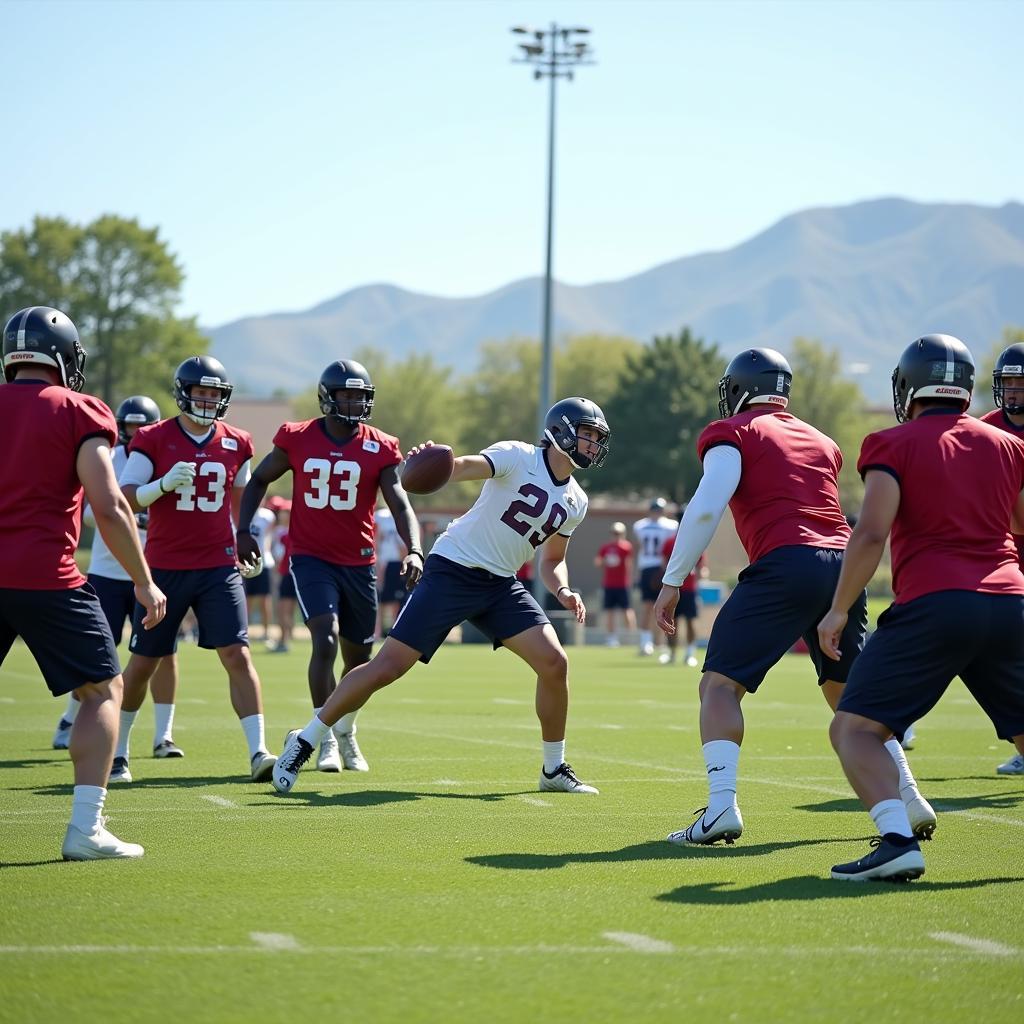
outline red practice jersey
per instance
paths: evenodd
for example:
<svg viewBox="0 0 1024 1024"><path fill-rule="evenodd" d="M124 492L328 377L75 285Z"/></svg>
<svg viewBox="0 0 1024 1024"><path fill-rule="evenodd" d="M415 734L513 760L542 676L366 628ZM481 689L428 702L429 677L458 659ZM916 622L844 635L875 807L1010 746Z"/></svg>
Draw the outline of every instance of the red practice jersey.
<svg viewBox="0 0 1024 1024"><path fill-rule="evenodd" d="M1024 594L1024 581L1009 528L1013 507L1024 485L1024 443L995 427L967 415L930 409L909 422L867 436L863 443L857 470L863 475L872 468L890 473L900 484L900 506L890 534L895 603L902 604L930 593L953 590L1016 594Z"/></svg>
<svg viewBox="0 0 1024 1024"><path fill-rule="evenodd" d="M76 471L77 454L84 440L97 436L114 446L118 431L111 411L100 399L41 382L31 381L0 385L0 422L4 424L5 450L0 466L0 588L35 590L73 589L86 581L75 564L74 555L80 537L83 490Z"/></svg>
<svg viewBox="0 0 1024 1024"><path fill-rule="evenodd" d="M795 545L839 549L845 548L851 532L840 505L837 480L842 464L842 452L831 438L791 414L759 407L707 425L697 441L697 453L702 462L709 448L725 444L740 450L742 469L740 484L729 503L739 537L751 564L776 548Z"/></svg>
<svg viewBox="0 0 1024 1024"><path fill-rule="evenodd" d="M699 557L693 569L688 573L680 587L680 592L693 592L697 590L699 572L704 569L707 561L703 552ZM662 556L666 567L674 548L676 537L672 537L666 541L662 551Z"/></svg>
<svg viewBox="0 0 1024 1024"><path fill-rule="evenodd" d="M633 546L631 542L624 539L605 543L599 550L598 555L603 566L602 587L608 589L617 589L628 588L630 584L629 573L629 560L632 556Z"/></svg>
<svg viewBox="0 0 1024 1024"><path fill-rule="evenodd" d="M980 419L1010 434L1024 440L1024 426L1018 427L1009 420L1002 409L997 409L983 415ZM1024 568L1024 535L1012 534L1017 549L1019 562Z"/></svg>
<svg viewBox="0 0 1024 1024"><path fill-rule="evenodd" d="M341 443L327 433L324 418L309 421L282 424L274 438L274 445L287 454L293 474L293 489L289 536L289 555L309 555L337 565L367 565L375 562L374 531L374 513L381 474L388 468L400 464L402 457L398 439L361 422L351 438Z"/></svg>
<svg viewBox="0 0 1024 1024"><path fill-rule="evenodd" d="M211 568L234 565L236 558L231 502L235 478L239 470L254 453L250 433L217 420L208 439L198 444L182 427L176 417L140 429L132 439L128 452L145 455L152 465L152 479L159 479L178 461L196 462L196 475L192 485L158 498L149 508L149 524L145 552L147 562L154 568L184 570Z"/></svg>

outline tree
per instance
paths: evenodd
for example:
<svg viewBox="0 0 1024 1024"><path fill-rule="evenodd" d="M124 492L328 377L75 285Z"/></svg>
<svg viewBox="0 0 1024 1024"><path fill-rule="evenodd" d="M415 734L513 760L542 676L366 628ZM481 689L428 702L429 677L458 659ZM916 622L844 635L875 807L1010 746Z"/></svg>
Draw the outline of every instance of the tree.
<svg viewBox="0 0 1024 1024"><path fill-rule="evenodd" d="M107 214L83 227L61 218L36 217L30 229L0 234L0 305L7 315L26 305L48 304L63 309L76 322L89 356L87 372L89 390L100 395L110 405L132 391L162 394L169 388L170 371L185 356L205 352L209 344L192 319L178 319L173 315L183 281L183 271L154 228L144 228L135 220Z"/></svg>
<svg viewBox="0 0 1024 1024"><path fill-rule="evenodd" d="M650 344L629 355L615 391L605 408L612 431L612 449L605 466L587 481L592 490L660 494L680 503L693 493L702 473L694 445L703 427L717 416L718 384L725 362L717 346L705 343L685 328L676 336L655 337Z"/></svg>

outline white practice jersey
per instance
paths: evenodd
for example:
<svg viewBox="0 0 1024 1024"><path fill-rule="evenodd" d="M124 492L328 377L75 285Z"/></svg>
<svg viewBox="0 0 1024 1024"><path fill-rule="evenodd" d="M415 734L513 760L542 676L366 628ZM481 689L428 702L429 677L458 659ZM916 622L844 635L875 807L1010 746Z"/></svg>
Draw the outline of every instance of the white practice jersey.
<svg viewBox="0 0 1024 1024"><path fill-rule="evenodd" d="M377 561L382 565L402 561L404 546L399 535L390 509L383 507L377 509L374 514L374 535Z"/></svg>
<svg viewBox="0 0 1024 1024"><path fill-rule="evenodd" d="M677 520L664 516L655 518L645 517L637 521L632 528L637 543L636 560L635 564L638 571L655 567L661 567L663 563L662 551L667 540L676 535L678 524Z"/></svg>
<svg viewBox="0 0 1024 1024"><path fill-rule="evenodd" d="M112 554L102 537L100 531L95 529L88 573L110 579L126 581L130 580L130 576ZM128 455L125 447L119 444L112 449L112 461L115 475L119 480L128 460ZM140 540L145 546L146 530L139 530Z"/></svg>
<svg viewBox="0 0 1024 1024"><path fill-rule="evenodd" d="M536 549L553 533L569 537L586 515L588 500L581 487L571 476L561 481L554 478L545 459L543 447L516 441L503 441L484 449L481 453L493 467L493 477L484 482L480 495L468 512L453 521L432 547L431 552L467 567L484 569L498 576L513 577L524 563L533 559Z"/></svg>
<svg viewBox="0 0 1024 1024"><path fill-rule="evenodd" d="M260 547L264 569L272 569L276 565L272 547L272 532L276 522L274 514L270 509L261 506L256 511L250 525L250 532L254 539Z"/></svg>

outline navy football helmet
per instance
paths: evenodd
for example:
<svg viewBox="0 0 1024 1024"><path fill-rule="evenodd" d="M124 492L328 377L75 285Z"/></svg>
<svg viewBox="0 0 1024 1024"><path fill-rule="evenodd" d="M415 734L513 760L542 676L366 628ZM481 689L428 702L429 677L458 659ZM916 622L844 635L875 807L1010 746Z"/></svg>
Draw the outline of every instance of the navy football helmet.
<svg viewBox="0 0 1024 1024"><path fill-rule="evenodd" d="M995 405L1012 415L1024 415L1024 399L1007 404L1005 400L1005 378L1015 378L1015 389L1024 397L1024 343L1015 343L1003 350L997 358L993 372L993 400Z"/></svg>
<svg viewBox="0 0 1024 1024"><path fill-rule="evenodd" d="M654 513L661 515L665 514L667 507L667 501L662 497L657 497L652 499L649 505L649 510Z"/></svg>
<svg viewBox="0 0 1024 1024"><path fill-rule="evenodd" d="M792 370L786 359L778 351L768 348L752 348L734 357L729 363L719 383L719 410L721 418L728 418L755 404L766 404L776 407L780 412L787 407L792 383Z"/></svg>
<svg viewBox="0 0 1024 1024"><path fill-rule="evenodd" d="M915 400L927 398L958 400L965 411L970 403L975 377L975 364L973 356L963 342L953 336L942 334L929 334L918 339L904 350L892 375L893 406L897 420L902 423L908 421L910 404Z"/></svg>
<svg viewBox="0 0 1024 1024"><path fill-rule="evenodd" d="M11 381L20 366L32 364L44 365L58 370L64 387L80 393L85 385L86 352L81 345L76 327L68 316L53 307L35 306L20 310L9 319L3 330L3 364L5 381Z"/></svg>
<svg viewBox="0 0 1024 1024"><path fill-rule="evenodd" d="M161 419L161 413L154 400L145 395L136 395L125 399L118 407L115 414L115 418L118 429L118 440L121 445L128 446L130 439L126 430L129 425L141 426L156 423Z"/></svg>
<svg viewBox="0 0 1024 1024"><path fill-rule="evenodd" d="M545 416L544 437L549 443L564 453L579 468L598 468L605 462L610 446L610 429L603 412L594 402L580 397L562 399L550 408ZM600 436L598 441L599 451L592 459L578 452L578 431L583 425L597 429Z"/></svg>
<svg viewBox="0 0 1024 1024"><path fill-rule="evenodd" d="M192 356L178 367L175 376L173 394L178 408L195 421L208 427L226 414L234 386L228 380L224 366L212 356ZM218 400L192 401L191 390L196 386L217 388L221 396Z"/></svg>
<svg viewBox="0 0 1024 1024"><path fill-rule="evenodd" d="M332 362L322 373L318 385L318 394L320 409L323 415L337 419L349 424L356 424L370 419L374 403L375 389L368 371L361 363L349 359ZM361 392L356 398L345 397L339 400L336 393L340 390L357 390Z"/></svg>

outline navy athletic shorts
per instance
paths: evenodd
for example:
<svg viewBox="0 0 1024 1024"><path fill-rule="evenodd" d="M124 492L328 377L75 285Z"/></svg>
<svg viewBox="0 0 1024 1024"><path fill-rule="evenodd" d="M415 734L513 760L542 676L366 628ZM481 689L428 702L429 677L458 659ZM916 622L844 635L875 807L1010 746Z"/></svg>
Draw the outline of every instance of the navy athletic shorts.
<svg viewBox="0 0 1024 1024"><path fill-rule="evenodd" d="M379 599L382 604L395 603L404 603L408 593L405 586L405 579L400 575L403 562L387 562L384 571L383 583L379 592Z"/></svg>
<svg viewBox="0 0 1024 1024"><path fill-rule="evenodd" d="M1024 596L965 591L944 591L928 594L904 604L893 604L879 618L877 627L851 672L838 708L885 725L900 739L908 727L934 707L954 677L959 676L973 697L989 717L1002 740L1024 733Z"/></svg>
<svg viewBox="0 0 1024 1024"><path fill-rule="evenodd" d="M638 585L642 601L653 602L657 600L661 590L664 572L664 568L660 565L646 568L641 570Z"/></svg>
<svg viewBox="0 0 1024 1024"><path fill-rule="evenodd" d="M630 606L628 588L606 587L603 594L603 610L612 610L619 609L628 610Z"/></svg>
<svg viewBox="0 0 1024 1024"><path fill-rule="evenodd" d="M0 589L0 664L2 664L16 637L21 636L35 659L52 695L61 696L85 684L103 682L120 674L120 666L113 637L97 596L91 585L86 583L77 588L58 590L38 590Z"/></svg>
<svg viewBox="0 0 1024 1024"><path fill-rule="evenodd" d="M125 622L131 623L136 602L133 583L129 580L118 580L90 573L87 580L96 593L114 639L115 645L119 645L122 639Z"/></svg>
<svg viewBox="0 0 1024 1024"><path fill-rule="evenodd" d="M740 573L737 586L724 604L714 622L703 669L719 673L742 685L749 692L755 692L768 672L797 641L803 637L817 672L819 684L827 681L844 682L865 641L867 624L866 595L862 592L849 612L849 621L839 643L844 658L836 663L824 655L818 644L817 625L830 608L842 561L842 550L801 546L786 546L772 550Z"/></svg>
<svg viewBox="0 0 1024 1024"><path fill-rule="evenodd" d="M374 565L345 566L333 564L310 555L292 555L290 569L294 580L299 608L305 622L322 615L329 614L338 618L340 636L349 642L359 645L372 644L376 626L377 604L376 576Z"/></svg>
<svg viewBox="0 0 1024 1024"><path fill-rule="evenodd" d="M243 578L244 589L247 597L252 597L269 596L271 592L271 570L265 567L257 576L250 578Z"/></svg>
<svg viewBox="0 0 1024 1024"><path fill-rule="evenodd" d="M178 629L188 609L195 611L199 629L199 646L210 650L241 644L248 646L247 617L245 594L241 576L236 566L189 570L151 569L154 581L167 597L166 617L152 630L144 630L140 624L145 613L142 606L136 602L128 650L145 657L160 658L176 651Z"/></svg>
<svg viewBox="0 0 1024 1024"><path fill-rule="evenodd" d="M679 599L675 611L675 618L695 619L698 615L698 603L696 591L684 591L680 590Z"/></svg>
<svg viewBox="0 0 1024 1024"><path fill-rule="evenodd" d="M279 598L296 600L295 583L290 572L282 575L279 582L278 591Z"/></svg>
<svg viewBox="0 0 1024 1024"><path fill-rule="evenodd" d="M546 624L550 621L518 578L497 576L484 569L467 567L438 555L429 555L426 560L423 576L405 603L389 635L419 652L421 661L428 662L453 628L467 620L491 640L496 650L506 640L534 626Z"/></svg>

